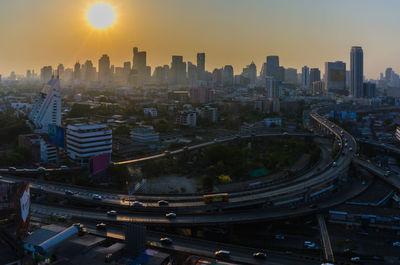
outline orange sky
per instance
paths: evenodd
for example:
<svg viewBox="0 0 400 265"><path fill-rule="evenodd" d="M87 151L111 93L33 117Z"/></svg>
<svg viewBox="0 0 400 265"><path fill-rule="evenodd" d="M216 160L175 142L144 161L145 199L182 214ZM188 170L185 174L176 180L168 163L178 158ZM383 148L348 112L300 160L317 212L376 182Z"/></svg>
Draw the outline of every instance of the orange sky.
<svg viewBox="0 0 400 265"><path fill-rule="evenodd" d="M400 73L400 44L398 15L396 10L400 10L400 0L334 0L245 0L107 0L103 1L115 7L117 14L116 24L105 31L94 30L85 19L87 8L97 1L91 0L0 0L0 73L7 77L12 69L20 74L25 73L27 69L34 69L38 72L43 65L51 65L55 68L59 62L71 68L77 60L83 62L87 59L91 59L96 67L98 59L105 53L110 56L112 64L119 66L125 61L132 59L132 47L136 46L147 51L148 64L152 66L170 64L172 55L183 55L185 60L195 62L196 52L206 52L206 67L209 71L227 64L232 64L237 75L244 66L254 60L259 70L267 55L279 55L283 66L299 68L304 65L323 68L324 61L343 60L348 62L351 45L360 45L364 48L365 58L365 70L367 77L375 78L389 66Z"/></svg>

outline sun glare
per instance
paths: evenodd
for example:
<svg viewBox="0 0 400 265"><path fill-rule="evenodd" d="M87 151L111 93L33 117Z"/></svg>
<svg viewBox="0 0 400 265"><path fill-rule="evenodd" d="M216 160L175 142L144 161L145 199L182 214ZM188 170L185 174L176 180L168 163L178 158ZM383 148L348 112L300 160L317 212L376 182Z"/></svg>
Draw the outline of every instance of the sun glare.
<svg viewBox="0 0 400 265"><path fill-rule="evenodd" d="M96 3L89 7L87 14L87 19L91 26L97 29L104 29L114 24L116 16L115 12L113 7L105 3Z"/></svg>

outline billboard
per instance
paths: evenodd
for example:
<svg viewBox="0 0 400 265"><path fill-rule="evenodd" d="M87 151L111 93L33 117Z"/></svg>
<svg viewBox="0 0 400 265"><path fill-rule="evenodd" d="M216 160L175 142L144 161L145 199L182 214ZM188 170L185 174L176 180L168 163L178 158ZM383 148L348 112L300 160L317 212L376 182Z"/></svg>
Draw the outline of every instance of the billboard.
<svg viewBox="0 0 400 265"><path fill-rule="evenodd" d="M94 174L98 173L108 168L110 159L110 155L109 153L105 153L94 157L91 161L91 172Z"/></svg>
<svg viewBox="0 0 400 265"><path fill-rule="evenodd" d="M19 181L17 182L12 181L0 180L0 219L7 219L10 224L14 227L18 237L23 237L27 234L30 218L30 187L28 182Z"/></svg>
<svg viewBox="0 0 400 265"><path fill-rule="evenodd" d="M52 145L62 148L64 148L64 137L65 133L64 128L56 125L50 124L48 126L48 131L49 143Z"/></svg>

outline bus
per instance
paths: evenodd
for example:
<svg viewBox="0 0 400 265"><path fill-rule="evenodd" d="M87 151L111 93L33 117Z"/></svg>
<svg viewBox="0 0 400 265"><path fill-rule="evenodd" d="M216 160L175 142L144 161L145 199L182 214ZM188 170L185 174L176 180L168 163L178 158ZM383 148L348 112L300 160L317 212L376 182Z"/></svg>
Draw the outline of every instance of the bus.
<svg viewBox="0 0 400 265"><path fill-rule="evenodd" d="M213 194L205 195L203 196L204 202L205 204L221 202L227 202L228 200L228 193L222 193L218 194Z"/></svg>

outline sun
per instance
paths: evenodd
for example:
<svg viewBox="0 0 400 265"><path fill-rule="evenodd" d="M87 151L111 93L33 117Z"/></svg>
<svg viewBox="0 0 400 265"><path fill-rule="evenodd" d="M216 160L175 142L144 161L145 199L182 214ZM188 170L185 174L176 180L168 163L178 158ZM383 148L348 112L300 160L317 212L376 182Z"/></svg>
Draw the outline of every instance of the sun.
<svg viewBox="0 0 400 265"><path fill-rule="evenodd" d="M115 22L116 16L114 8L108 4L99 2L101 3L96 3L90 6L87 13L87 19L91 26L97 29L104 29L108 27L113 25Z"/></svg>

